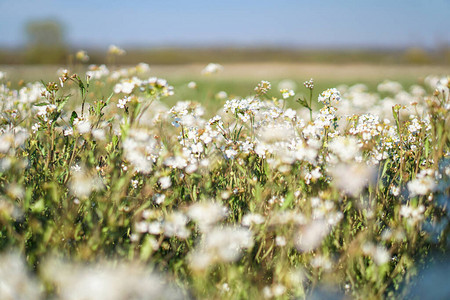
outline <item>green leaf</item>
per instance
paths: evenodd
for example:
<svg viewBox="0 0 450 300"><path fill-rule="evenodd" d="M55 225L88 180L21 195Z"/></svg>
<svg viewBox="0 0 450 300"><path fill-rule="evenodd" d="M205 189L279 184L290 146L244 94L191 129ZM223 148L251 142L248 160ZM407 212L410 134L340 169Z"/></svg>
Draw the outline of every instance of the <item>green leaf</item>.
<svg viewBox="0 0 450 300"><path fill-rule="evenodd" d="M77 118L78 118L78 116L76 112L74 111L73 110L71 116L70 121L70 125L73 126L74 119Z"/></svg>
<svg viewBox="0 0 450 300"><path fill-rule="evenodd" d="M59 104L57 108L57 110L59 113L68 101L70 97L71 96L66 96Z"/></svg>
<svg viewBox="0 0 450 300"><path fill-rule="evenodd" d="M84 98L86 91L86 89L82 81L80 80L78 80L78 84L81 92L82 98Z"/></svg>
<svg viewBox="0 0 450 300"><path fill-rule="evenodd" d="M149 235L147 235L142 245L140 253L140 258L145 261L149 258L153 251L153 245L155 241L153 237Z"/></svg>
<svg viewBox="0 0 450 300"><path fill-rule="evenodd" d="M388 166L390 161L388 158L385 162L382 172L381 176L380 177L380 178L384 178L385 175L388 168Z"/></svg>
<svg viewBox="0 0 450 300"><path fill-rule="evenodd" d="M294 193L289 192L286 196L282 206L281 209L284 210L290 206L293 202L295 198L293 194Z"/></svg>
<svg viewBox="0 0 450 300"><path fill-rule="evenodd" d="M46 106L50 104L46 102L42 102L34 104L34 106Z"/></svg>
<svg viewBox="0 0 450 300"><path fill-rule="evenodd" d="M115 93L111 93L110 95L105 102L105 105L103 106L107 106L110 102L111 99L114 94Z"/></svg>
<svg viewBox="0 0 450 300"><path fill-rule="evenodd" d="M42 198L40 199L31 206L31 208L32 212L39 213L41 213L45 208L44 198L43 200Z"/></svg>

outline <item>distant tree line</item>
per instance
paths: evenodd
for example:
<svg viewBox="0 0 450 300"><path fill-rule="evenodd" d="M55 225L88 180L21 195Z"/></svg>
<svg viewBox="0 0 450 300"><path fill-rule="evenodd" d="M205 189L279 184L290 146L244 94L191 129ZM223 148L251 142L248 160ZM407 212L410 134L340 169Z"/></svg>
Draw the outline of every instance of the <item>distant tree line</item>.
<svg viewBox="0 0 450 300"><path fill-rule="evenodd" d="M43 64L64 63L69 52L69 49L66 44L65 37L65 30L62 24L56 21L50 20L45 20L41 21L31 21L26 25L25 29L28 42L25 49L24 48L23 59L24 63L33 64Z"/></svg>

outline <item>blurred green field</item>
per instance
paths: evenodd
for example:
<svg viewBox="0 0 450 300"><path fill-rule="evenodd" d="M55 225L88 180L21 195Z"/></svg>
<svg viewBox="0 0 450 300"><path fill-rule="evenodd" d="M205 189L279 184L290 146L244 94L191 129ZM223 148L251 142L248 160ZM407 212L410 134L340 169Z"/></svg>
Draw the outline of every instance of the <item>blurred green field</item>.
<svg viewBox="0 0 450 300"><path fill-rule="evenodd" d="M318 93L323 90L343 84L350 85L358 83L366 84L370 91L374 91L379 83L385 80L392 80L400 82L407 89L414 84L421 84L424 78L429 75L444 75L450 73L450 67L446 66L426 65L385 65L363 64L348 64L340 65L336 64L272 63L237 63L235 64L223 64L224 70L220 73L207 76L200 74L206 64L156 65L150 65L151 70L148 75L167 79L175 88L175 95L163 100L170 106L181 100L191 100L203 103L208 110L217 110L226 100L216 98L218 92L225 91L229 97L250 95L257 83L265 79L272 83L272 94L278 96L278 84L284 80L292 80L297 86L297 96L307 91L301 83L314 77L316 88L314 92ZM17 88L22 80L22 84L41 80L45 82L58 80L57 72L59 68L68 66L44 65L2 65L0 71L7 72L7 78L10 82L11 86ZM68 69L82 75L88 67L78 65ZM198 88L194 89L188 88L188 83L192 81L196 82ZM112 71L130 66L107 66ZM288 106L298 107L293 100ZM110 91L105 91L105 96L109 95Z"/></svg>

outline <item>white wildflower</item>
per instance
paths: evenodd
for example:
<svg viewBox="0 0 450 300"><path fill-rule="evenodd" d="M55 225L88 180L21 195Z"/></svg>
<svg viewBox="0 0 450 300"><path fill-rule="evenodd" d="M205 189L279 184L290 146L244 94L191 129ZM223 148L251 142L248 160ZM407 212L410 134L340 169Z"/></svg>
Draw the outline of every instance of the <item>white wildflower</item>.
<svg viewBox="0 0 450 300"><path fill-rule="evenodd" d="M202 70L201 74L204 75L208 75L216 73L223 71L223 66L219 64L215 63L210 63Z"/></svg>
<svg viewBox="0 0 450 300"><path fill-rule="evenodd" d="M171 187L172 183L170 176L166 176L159 178L159 180L158 181L162 189L169 189L167 188Z"/></svg>

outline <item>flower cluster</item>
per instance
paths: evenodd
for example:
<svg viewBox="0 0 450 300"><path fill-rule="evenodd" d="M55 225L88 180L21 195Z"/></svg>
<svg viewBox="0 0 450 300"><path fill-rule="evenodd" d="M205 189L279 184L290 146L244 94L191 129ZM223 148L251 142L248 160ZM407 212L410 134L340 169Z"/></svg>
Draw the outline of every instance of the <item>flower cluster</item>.
<svg viewBox="0 0 450 300"><path fill-rule="evenodd" d="M318 100L320 102L324 103L325 105L329 105L332 103L336 103L340 101L341 97L340 93L336 88L332 88L324 91L319 95Z"/></svg>

